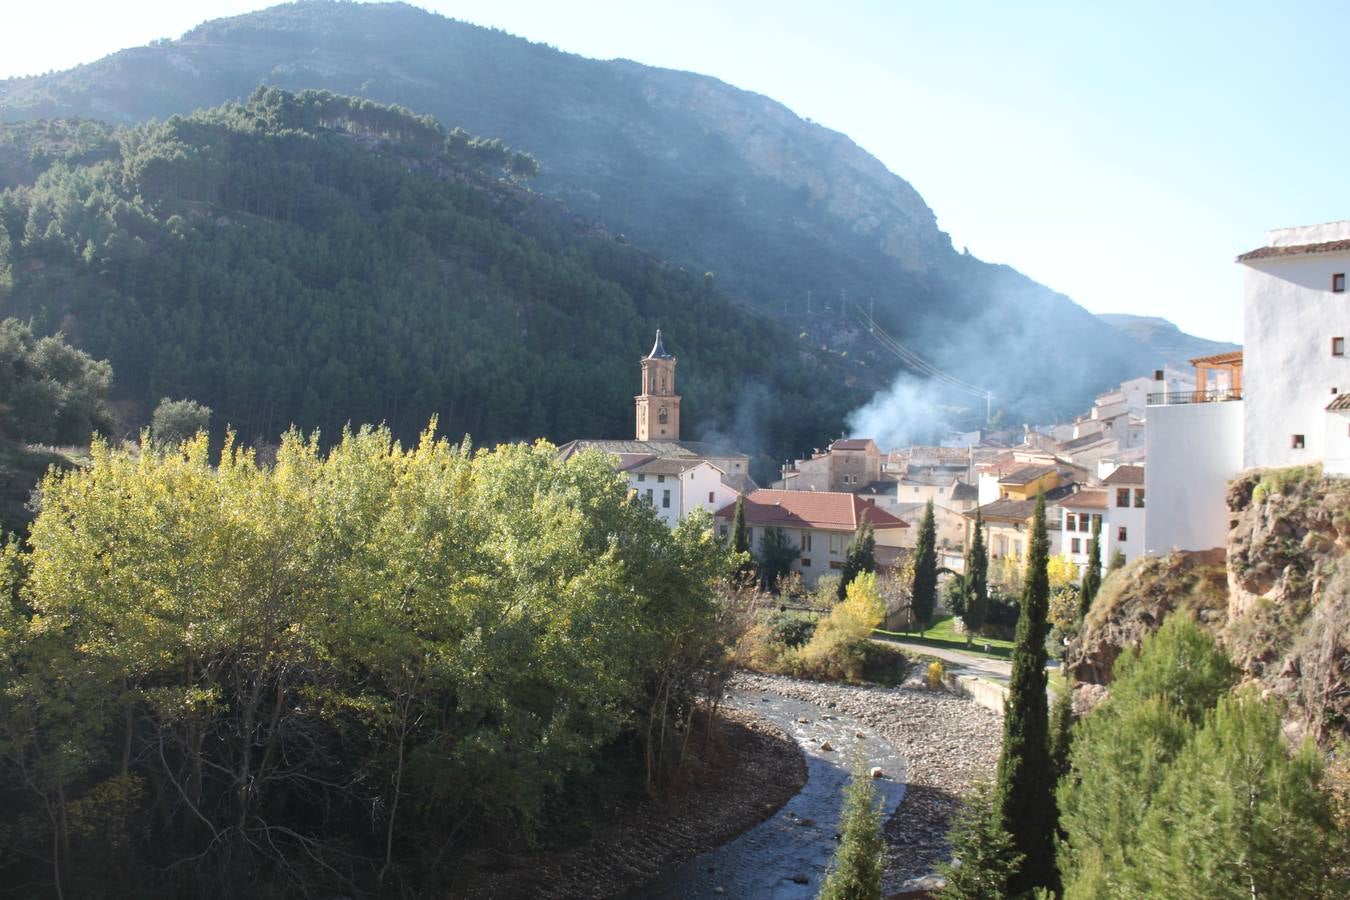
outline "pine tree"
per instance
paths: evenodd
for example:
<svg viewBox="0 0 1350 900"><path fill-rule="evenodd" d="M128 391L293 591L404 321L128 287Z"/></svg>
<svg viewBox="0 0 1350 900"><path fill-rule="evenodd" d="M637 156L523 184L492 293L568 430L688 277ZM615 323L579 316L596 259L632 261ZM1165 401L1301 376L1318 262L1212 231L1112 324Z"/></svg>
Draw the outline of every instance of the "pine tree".
<svg viewBox="0 0 1350 900"><path fill-rule="evenodd" d="M943 900L994 900L1008 896L1008 883L1023 859L1017 852L1012 837L1003 827L994 805L994 791L988 783L976 784L964 799L949 836L955 863L939 865L939 871L948 880L939 895Z"/></svg>
<svg viewBox="0 0 1350 900"><path fill-rule="evenodd" d="M913 615L920 625L921 632L926 630L931 621L937 598L937 581L936 530L933 504L931 498L927 504L917 538L912 597Z"/></svg>
<svg viewBox="0 0 1350 900"><path fill-rule="evenodd" d="M840 819L840 843L819 895L819 900L879 900L882 896L882 883L884 843L881 834L881 812L871 778L863 759L860 755L855 763L851 782L844 790L844 801Z"/></svg>
<svg viewBox="0 0 1350 900"><path fill-rule="evenodd" d="M862 524L848 545L838 588L838 598L841 602L846 598L848 585L860 574L867 572L876 572L874 527L869 520L864 519Z"/></svg>
<svg viewBox="0 0 1350 900"><path fill-rule="evenodd" d="M1054 889L1057 884L1054 849L1057 814L1054 793L1055 782L1049 747L1045 642L1049 596L1048 562L1049 554L1044 495L1040 495L1036 503L1008 695L1005 705L1003 746L998 766L996 804L1003 828L1012 834L1022 862L1009 884L1012 895L1027 893L1039 887Z"/></svg>
<svg viewBox="0 0 1350 900"><path fill-rule="evenodd" d="M965 566L966 606L962 617L966 635L966 642L968 647L972 644L974 636L983 628L987 616L989 600L988 587L988 556L984 540L982 519L977 508L972 541L967 551Z"/></svg>
<svg viewBox="0 0 1350 900"><path fill-rule="evenodd" d="M1092 534L1089 544L1087 564L1080 587L1079 622L1085 619L1088 613L1102 582L1100 536L1101 520L1094 517L1093 521Z"/></svg>

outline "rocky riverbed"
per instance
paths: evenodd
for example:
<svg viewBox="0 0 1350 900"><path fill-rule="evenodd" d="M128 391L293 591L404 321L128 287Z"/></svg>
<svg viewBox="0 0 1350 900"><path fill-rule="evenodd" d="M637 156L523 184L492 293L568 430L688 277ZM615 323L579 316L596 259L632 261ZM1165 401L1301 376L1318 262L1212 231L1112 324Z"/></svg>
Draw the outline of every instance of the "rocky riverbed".
<svg viewBox="0 0 1350 900"><path fill-rule="evenodd" d="M888 849L886 888L890 893L910 888L951 855L945 836L962 795L974 782L994 777L1002 734L1002 719L995 713L951 693L901 688L892 689L820 683L776 676L741 673L734 679L733 690L776 694L838 711L869 726L892 744L905 760L907 788L900 804L885 826Z"/></svg>

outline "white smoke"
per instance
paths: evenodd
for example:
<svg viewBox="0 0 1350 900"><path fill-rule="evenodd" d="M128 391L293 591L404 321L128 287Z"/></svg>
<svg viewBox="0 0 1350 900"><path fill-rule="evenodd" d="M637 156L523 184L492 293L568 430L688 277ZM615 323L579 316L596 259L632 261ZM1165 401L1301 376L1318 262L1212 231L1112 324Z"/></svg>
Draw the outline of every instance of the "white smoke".
<svg viewBox="0 0 1350 900"><path fill-rule="evenodd" d="M846 420L847 429L850 436L873 438L882 449L904 447L914 444L934 442L947 431L946 408L939 403L938 391L935 385L902 372L888 389L878 392L865 405L849 414Z"/></svg>

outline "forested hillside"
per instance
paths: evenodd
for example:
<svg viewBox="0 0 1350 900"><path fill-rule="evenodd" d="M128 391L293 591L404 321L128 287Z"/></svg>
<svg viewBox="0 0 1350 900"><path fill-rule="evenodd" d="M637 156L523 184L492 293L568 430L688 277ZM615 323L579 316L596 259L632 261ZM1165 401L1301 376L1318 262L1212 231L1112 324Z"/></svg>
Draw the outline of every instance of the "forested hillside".
<svg viewBox="0 0 1350 900"><path fill-rule="evenodd" d="M0 82L0 121L71 115L127 124L245 98L261 83L291 89L320 88L406 106L530 151L541 165L533 187L633 243L695 273L712 271L727 296L780 322L801 342L893 374L898 368L850 313L853 303L872 308L883 328L953 374L996 391L996 402L1018 421L1042 420L1080 408L1098 389L1158 367L1148 348L1007 266L991 265L953 248L920 194L846 136L800 118L781 104L704 76L643 66L626 60L590 60L403 5L302 2L204 24L177 40L125 51L64 73ZM603 330L610 308L587 300L574 308ZM542 417L505 396L513 422L538 423ZM667 318L678 309L653 296L644 308ZM800 452L833 435L819 432L791 448ZM334 362L351 369L365 361L334 354ZM941 140L940 136L916 134L914 140Z"/></svg>
<svg viewBox="0 0 1350 900"><path fill-rule="evenodd" d="M0 127L0 289L5 314L31 320L37 333L63 331L74 344L113 365L115 403L127 427L143 424L161 396L190 397L205 403L246 439L273 436L292 423L333 436L347 422L387 422L398 437L413 437L434 414L449 435L470 434L479 442L532 437L625 436L631 434L638 359L661 324L680 363L688 439L746 425L745 404L757 387L771 390L777 401L736 433L750 451L781 453L833 433L861 390L840 389L851 370L797 349L799 337L728 301L709 275L688 273L637 250L518 184L536 171L533 158L400 109L320 92L290 93L270 88L247 100L159 123L117 128L91 122L56 121Z"/></svg>

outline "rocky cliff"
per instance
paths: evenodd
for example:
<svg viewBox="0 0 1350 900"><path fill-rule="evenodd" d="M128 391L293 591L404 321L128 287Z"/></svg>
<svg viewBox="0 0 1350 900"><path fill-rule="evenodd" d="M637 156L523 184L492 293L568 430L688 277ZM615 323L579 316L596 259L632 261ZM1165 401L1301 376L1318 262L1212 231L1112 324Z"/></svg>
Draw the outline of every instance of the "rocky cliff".
<svg viewBox="0 0 1350 900"><path fill-rule="evenodd" d="M1288 702L1290 729L1320 738L1350 732L1350 481L1324 478L1317 467L1247 472L1231 484L1227 501L1232 516L1225 561L1216 553L1178 553L1139 560L1109 575L1081 633L1066 650L1066 664L1082 683L1101 685L1109 683L1111 666L1124 648L1135 647L1169 615L1183 611L1214 632L1247 677Z"/></svg>

